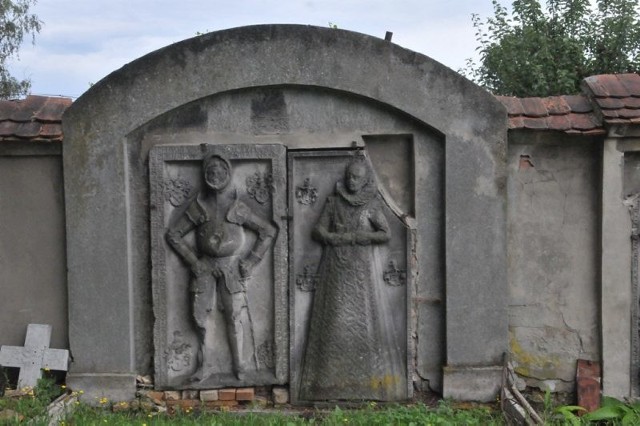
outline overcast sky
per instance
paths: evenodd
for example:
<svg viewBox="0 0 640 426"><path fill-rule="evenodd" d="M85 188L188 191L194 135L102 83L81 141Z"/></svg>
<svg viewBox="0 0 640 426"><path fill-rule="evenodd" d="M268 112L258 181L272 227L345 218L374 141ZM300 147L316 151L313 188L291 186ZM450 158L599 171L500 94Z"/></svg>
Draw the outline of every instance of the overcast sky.
<svg viewBox="0 0 640 426"><path fill-rule="evenodd" d="M383 38L386 31L393 31L393 43L427 55L455 70L464 66L466 59L475 55L476 42L471 21L472 12L487 18L492 12L491 0L235 0L231 1L213 0L39 0L32 11L45 23L34 45L26 42L20 53L20 60L12 62L10 68L15 76L32 78L32 94L78 97L94 83L129 62L154 50L205 32L253 24L278 23L306 24L327 27L330 21L341 28Z"/></svg>

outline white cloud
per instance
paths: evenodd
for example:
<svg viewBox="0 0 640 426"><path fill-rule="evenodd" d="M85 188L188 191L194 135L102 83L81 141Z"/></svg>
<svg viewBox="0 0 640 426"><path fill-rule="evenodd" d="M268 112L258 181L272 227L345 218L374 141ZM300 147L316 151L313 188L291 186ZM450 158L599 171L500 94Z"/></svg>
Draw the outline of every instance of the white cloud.
<svg viewBox="0 0 640 426"><path fill-rule="evenodd" d="M466 58L474 54L475 42L470 18L472 11L487 15L491 10L490 2L423 0L243 0L233 1L171 0L40 0L34 11L46 24L37 38L35 47L26 44L21 51L21 60L12 64L11 69L18 76L26 75L32 78L34 93L76 96L88 89L89 81L93 83L132 60L159 48L203 32L259 23L294 23L327 26L330 21L342 28L383 38L386 30L394 32L393 42L428 55L454 69L463 66Z"/></svg>

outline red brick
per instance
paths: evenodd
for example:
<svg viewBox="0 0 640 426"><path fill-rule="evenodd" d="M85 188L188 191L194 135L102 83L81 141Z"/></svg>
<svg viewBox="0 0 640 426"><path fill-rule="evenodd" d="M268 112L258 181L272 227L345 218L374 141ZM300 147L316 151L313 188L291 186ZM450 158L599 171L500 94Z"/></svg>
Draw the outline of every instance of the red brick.
<svg viewBox="0 0 640 426"><path fill-rule="evenodd" d="M598 362L596 362L585 360L577 360L577 371L576 376L578 405L584 408L590 413L600 407L601 387L601 381L600 366Z"/></svg>
<svg viewBox="0 0 640 426"><path fill-rule="evenodd" d="M238 401L251 401L253 400L255 396L255 392L254 388L238 388L236 391L236 398L234 398Z"/></svg>
<svg viewBox="0 0 640 426"><path fill-rule="evenodd" d="M234 388L229 388L225 389L219 389L218 394L219 400L223 401L236 400L236 389Z"/></svg>

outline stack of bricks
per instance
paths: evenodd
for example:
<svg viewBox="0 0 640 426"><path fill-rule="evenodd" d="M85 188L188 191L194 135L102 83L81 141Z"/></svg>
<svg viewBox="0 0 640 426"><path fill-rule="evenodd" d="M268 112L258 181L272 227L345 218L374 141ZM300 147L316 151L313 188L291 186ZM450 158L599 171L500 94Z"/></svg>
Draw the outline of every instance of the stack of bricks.
<svg viewBox="0 0 640 426"><path fill-rule="evenodd" d="M196 409L204 410L211 409L221 409L235 407L243 403L249 403L257 400L254 388L224 388L226 389L208 390L204 390L164 391L163 398L170 413L178 407L183 411L190 411Z"/></svg>

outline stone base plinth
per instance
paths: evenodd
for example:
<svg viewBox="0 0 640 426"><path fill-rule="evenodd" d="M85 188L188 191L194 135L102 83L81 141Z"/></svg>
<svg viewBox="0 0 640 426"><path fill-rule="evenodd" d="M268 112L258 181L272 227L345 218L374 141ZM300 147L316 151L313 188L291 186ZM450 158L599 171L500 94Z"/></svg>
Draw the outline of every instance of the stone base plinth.
<svg viewBox="0 0 640 426"><path fill-rule="evenodd" d="M458 401L472 401L487 402L494 401L499 393L502 381L502 366L475 367L463 367L447 366L442 369L444 374L443 381L443 396Z"/></svg>
<svg viewBox="0 0 640 426"><path fill-rule="evenodd" d="M100 405L100 399L105 398L110 402L130 401L135 398L136 386L136 376L133 374L114 374L104 373L100 374L82 373L71 373L67 375L66 382L67 387L73 391L79 393L81 401L90 405Z"/></svg>

